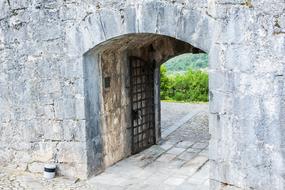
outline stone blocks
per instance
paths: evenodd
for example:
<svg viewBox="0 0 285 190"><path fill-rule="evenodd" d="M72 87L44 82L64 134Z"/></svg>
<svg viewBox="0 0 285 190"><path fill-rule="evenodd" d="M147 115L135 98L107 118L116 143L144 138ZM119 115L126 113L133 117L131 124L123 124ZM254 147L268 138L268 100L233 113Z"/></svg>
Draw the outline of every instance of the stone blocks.
<svg viewBox="0 0 285 190"><path fill-rule="evenodd" d="M0 1L0 151L0 165L15 164L22 168L27 165L30 171L38 171L42 163L53 160L58 163L62 174L87 177L88 163L95 163L89 158L102 157L95 154L95 149L101 150L104 143L99 143L101 132L98 127L101 121L101 113L98 108L102 97L99 87L91 90L91 94L86 94L85 90L84 63L83 58L86 52L108 39L133 33L152 33L170 36L185 41L210 54L210 88L211 100L210 107L211 116L210 129L212 136L210 147L210 157L213 166L218 171L211 178L220 185L212 185L211 189L219 189L221 184L231 184L237 188L246 189L251 188L259 190L268 189L276 190L284 189L284 164L284 119L285 110L283 93L284 83L285 43L284 30L284 11L285 5L283 0L269 1L216 0L208 1L195 0L187 1L150 0L146 1L86 1L82 2L68 1ZM99 67L89 67L90 81L101 81ZM94 103L87 101L88 95L94 97ZM112 98L117 104L117 97ZM129 103L123 100L125 106Z"/></svg>

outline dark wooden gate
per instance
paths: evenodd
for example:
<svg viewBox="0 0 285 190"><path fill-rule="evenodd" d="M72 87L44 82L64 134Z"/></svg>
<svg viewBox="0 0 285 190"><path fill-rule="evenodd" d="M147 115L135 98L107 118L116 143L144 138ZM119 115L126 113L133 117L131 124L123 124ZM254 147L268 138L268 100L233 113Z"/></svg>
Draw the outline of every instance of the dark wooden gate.
<svg viewBox="0 0 285 190"><path fill-rule="evenodd" d="M135 154L149 147L155 143L155 120L154 115L155 117L154 108L154 63L149 63L140 58L136 57L130 57L131 93L131 103L132 111L131 115L132 121L132 154Z"/></svg>

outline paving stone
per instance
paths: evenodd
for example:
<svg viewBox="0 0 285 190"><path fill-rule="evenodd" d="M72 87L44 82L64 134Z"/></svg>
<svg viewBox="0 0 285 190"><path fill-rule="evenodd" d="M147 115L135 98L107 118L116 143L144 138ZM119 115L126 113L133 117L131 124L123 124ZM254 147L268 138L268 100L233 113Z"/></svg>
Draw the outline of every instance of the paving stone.
<svg viewBox="0 0 285 190"><path fill-rule="evenodd" d="M201 179L195 178L190 177L187 182L191 184L198 185L202 185L207 181L205 179Z"/></svg>
<svg viewBox="0 0 285 190"><path fill-rule="evenodd" d="M162 183L167 179L168 179L170 174L166 175L168 174L158 173L153 175L152 175L147 178L144 182L145 184L149 184L158 185Z"/></svg>
<svg viewBox="0 0 285 190"><path fill-rule="evenodd" d="M95 177L88 182L91 184L98 184L96 183L103 184L110 184L110 181L112 185L118 185L118 186L125 182L126 180L126 178L124 178L118 175L114 174L110 174L102 173L104 174Z"/></svg>
<svg viewBox="0 0 285 190"><path fill-rule="evenodd" d="M185 151L187 152L184 152L180 155L177 157L180 159L184 159L182 160L188 161L192 159L199 154L191 152L189 152Z"/></svg>
<svg viewBox="0 0 285 190"><path fill-rule="evenodd" d="M184 182L187 178L189 176L172 176L170 177L164 181L164 183L169 185L178 186L184 183Z"/></svg>
<svg viewBox="0 0 285 190"><path fill-rule="evenodd" d="M141 180L147 179L149 176L153 175L153 172L150 170L145 169L145 170L140 171L140 172L135 174L135 176L139 178Z"/></svg>
<svg viewBox="0 0 285 190"><path fill-rule="evenodd" d="M180 148L174 147L172 148L166 152L170 154L178 155L187 150L184 148Z"/></svg>
<svg viewBox="0 0 285 190"><path fill-rule="evenodd" d="M209 152L208 154L209 151L206 149L205 149L199 153L199 155L204 156L208 156Z"/></svg>
<svg viewBox="0 0 285 190"><path fill-rule="evenodd" d="M186 162L187 161L177 158L174 159L167 163L168 165L168 167L175 168L179 168L183 166Z"/></svg>
<svg viewBox="0 0 285 190"><path fill-rule="evenodd" d="M200 142L193 144L191 147L191 148L196 149L204 149L209 145L205 143L201 143Z"/></svg>
<svg viewBox="0 0 285 190"><path fill-rule="evenodd" d="M185 151L193 153L200 153L202 150L201 149L197 149L189 148Z"/></svg>
<svg viewBox="0 0 285 190"><path fill-rule="evenodd" d="M206 182L209 178L209 174L197 173L194 174L194 175L189 178L189 182L192 180L191 184L192 183L194 182L192 181L196 181L198 185L199 184L205 184Z"/></svg>
<svg viewBox="0 0 285 190"><path fill-rule="evenodd" d="M186 181L187 182L185 182L177 187L176 190L200 190L198 185L192 184L191 184Z"/></svg>
<svg viewBox="0 0 285 190"><path fill-rule="evenodd" d="M167 137L167 140L174 140L174 139L179 142L183 141L200 142L208 142L210 138L208 123L208 115L206 111L195 115L194 117L187 122L177 130L173 133Z"/></svg>
<svg viewBox="0 0 285 190"><path fill-rule="evenodd" d="M208 186L209 188L210 181L208 178L203 185Z"/></svg>
<svg viewBox="0 0 285 190"><path fill-rule="evenodd" d="M201 179L203 180L204 178L205 182L208 178L209 180L209 167L210 169L209 164L209 162L207 162L203 167L192 176L190 177L193 178L197 179Z"/></svg>
<svg viewBox="0 0 285 190"><path fill-rule="evenodd" d="M171 144L165 144L167 143L160 145L160 147L166 151L173 147L175 145Z"/></svg>
<svg viewBox="0 0 285 190"><path fill-rule="evenodd" d="M189 161L185 164L186 168L188 166L189 168L189 166L194 168L198 168L204 164L208 161L208 157L202 156L196 156L196 157Z"/></svg>
<svg viewBox="0 0 285 190"><path fill-rule="evenodd" d="M174 171L171 171L177 175L185 175L190 177L196 173L197 169L196 167L189 166L185 166L185 163L183 166L178 169Z"/></svg>
<svg viewBox="0 0 285 190"><path fill-rule="evenodd" d="M172 160L176 157L176 155L167 153L164 154L157 159L156 161L163 162L168 162Z"/></svg>
<svg viewBox="0 0 285 190"><path fill-rule="evenodd" d="M179 143L175 145L175 147L187 149L188 148L192 145L193 145L193 142L189 141L183 141L179 142Z"/></svg>
<svg viewBox="0 0 285 190"><path fill-rule="evenodd" d="M164 143L169 144L170 144L174 146L178 143L180 142L180 140L176 138L172 138L170 139L165 139L168 140Z"/></svg>

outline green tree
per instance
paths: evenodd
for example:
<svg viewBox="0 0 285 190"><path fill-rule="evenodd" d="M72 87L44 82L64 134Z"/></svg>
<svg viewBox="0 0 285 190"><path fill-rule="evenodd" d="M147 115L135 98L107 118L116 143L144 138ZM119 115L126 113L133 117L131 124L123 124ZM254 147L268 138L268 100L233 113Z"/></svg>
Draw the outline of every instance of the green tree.
<svg viewBox="0 0 285 190"><path fill-rule="evenodd" d="M170 87L170 80L168 76L167 75L167 70L165 66L163 64L160 69L160 87L161 89L160 93L161 99L165 100L168 99L168 94Z"/></svg>
<svg viewBox="0 0 285 190"><path fill-rule="evenodd" d="M182 101L189 102L197 101L202 102L207 102L208 100L208 92L209 88L208 85L208 75L206 72L202 71L189 69L186 73L183 74L173 75L168 76L166 67L162 66L161 69L161 99L164 100Z"/></svg>

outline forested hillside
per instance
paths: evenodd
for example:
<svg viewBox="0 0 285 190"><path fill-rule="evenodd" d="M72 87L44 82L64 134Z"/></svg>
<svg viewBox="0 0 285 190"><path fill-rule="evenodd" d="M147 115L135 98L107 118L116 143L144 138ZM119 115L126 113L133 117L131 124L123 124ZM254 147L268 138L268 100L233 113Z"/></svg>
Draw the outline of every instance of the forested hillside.
<svg viewBox="0 0 285 190"><path fill-rule="evenodd" d="M194 70L198 70L202 69L203 70L207 68L208 66L208 55L206 54L192 54L188 53L190 54L183 54L172 59L171 59L164 64L167 70L167 74L171 74L184 73L190 69Z"/></svg>
<svg viewBox="0 0 285 190"><path fill-rule="evenodd" d="M207 54L184 54L170 60L161 66L161 100L177 101L190 102L208 102L208 91L209 90L208 83L208 75L207 71L208 63L208 58Z"/></svg>

